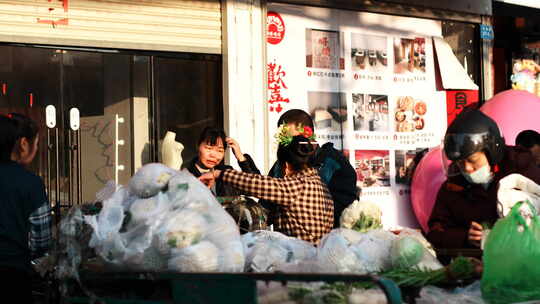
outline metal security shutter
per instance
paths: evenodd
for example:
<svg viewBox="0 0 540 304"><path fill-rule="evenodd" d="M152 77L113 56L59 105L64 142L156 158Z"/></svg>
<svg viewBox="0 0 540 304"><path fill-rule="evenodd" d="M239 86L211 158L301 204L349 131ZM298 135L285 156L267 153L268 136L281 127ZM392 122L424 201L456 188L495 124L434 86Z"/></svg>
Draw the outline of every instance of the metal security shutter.
<svg viewBox="0 0 540 304"><path fill-rule="evenodd" d="M5 42L27 43L128 49L221 54L221 8L219 0L73 0L20 0L0 1L0 41Z"/></svg>

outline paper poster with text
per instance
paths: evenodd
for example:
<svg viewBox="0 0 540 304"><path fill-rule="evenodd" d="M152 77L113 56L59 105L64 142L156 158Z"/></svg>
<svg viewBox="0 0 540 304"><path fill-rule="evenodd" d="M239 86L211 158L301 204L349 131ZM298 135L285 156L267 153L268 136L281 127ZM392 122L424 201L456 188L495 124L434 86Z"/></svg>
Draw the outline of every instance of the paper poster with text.
<svg viewBox="0 0 540 304"><path fill-rule="evenodd" d="M441 25L439 21L324 8L271 3L268 7L267 30L268 127L270 136L274 135L280 115L290 109L301 109L307 112L313 120L318 143L332 142L337 149L341 149L350 162L356 173L358 190L362 192L361 198L378 204L383 211L383 224L387 227L406 226L417 227L409 201L411 172L417 154L440 143L446 117L446 106L444 96L435 91L435 73L432 37L441 37ZM270 162L276 160L275 151L270 151Z"/></svg>

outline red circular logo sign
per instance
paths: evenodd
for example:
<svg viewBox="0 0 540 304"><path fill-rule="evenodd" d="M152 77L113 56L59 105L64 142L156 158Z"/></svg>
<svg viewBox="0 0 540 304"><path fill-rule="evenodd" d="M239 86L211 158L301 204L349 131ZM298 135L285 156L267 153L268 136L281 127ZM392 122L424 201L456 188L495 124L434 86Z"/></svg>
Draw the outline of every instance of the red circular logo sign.
<svg viewBox="0 0 540 304"><path fill-rule="evenodd" d="M271 44L279 44L283 40L285 33L285 25L280 15L276 12L270 11L267 15L267 42Z"/></svg>

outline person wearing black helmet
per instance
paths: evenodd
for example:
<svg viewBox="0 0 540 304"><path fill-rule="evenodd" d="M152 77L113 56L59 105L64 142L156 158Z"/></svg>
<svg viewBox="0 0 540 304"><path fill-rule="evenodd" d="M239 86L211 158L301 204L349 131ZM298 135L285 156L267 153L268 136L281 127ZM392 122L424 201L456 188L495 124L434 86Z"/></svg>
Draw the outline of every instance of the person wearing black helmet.
<svg viewBox="0 0 540 304"><path fill-rule="evenodd" d="M512 173L517 173L532 179L535 183L540 183L540 170L535 164L534 159L529 151L522 147L507 146L495 121L480 111L473 109L461 113L447 129L444 140L444 151L443 155L447 160L447 179L442 185L438 192L434 208L428 222L429 230L426 238L437 248L479 248L482 237L484 224L491 225L498 219L497 204L497 191L499 180Z"/></svg>

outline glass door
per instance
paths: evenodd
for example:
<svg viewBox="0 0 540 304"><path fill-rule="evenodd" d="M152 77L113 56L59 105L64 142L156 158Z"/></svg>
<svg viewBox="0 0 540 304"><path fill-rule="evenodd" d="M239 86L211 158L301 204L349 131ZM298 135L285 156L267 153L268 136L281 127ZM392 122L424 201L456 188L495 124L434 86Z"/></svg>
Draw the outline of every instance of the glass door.
<svg viewBox="0 0 540 304"><path fill-rule="evenodd" d="M58 208L93 201L96 193L110 181L125 185L133 171L132 113L133 109L132 80L133 56L129 55L18 46L0 46L0 113L17 112L31 117L40 126L40 150L30 169L42 177L46 185L51 203ZM46 123L46 108L50 115L56 116L55 122Z"/></svg>
<svg viewBox="0 0 540 304"><path fill-rule="evenodd" d="M183 158L187 161L196 154L196 140L204 126L223 126L223 116L221 90L221 56L174 53L138 55L111 50L82 51L78 49L0 45L0 113L17 112L28 116L38 123L40 140L39 153L29 169L42 177L46 185L51 204L58 209L95 200L96 193L110 181L125 185L134 172L145 163L158 160L160 141L168 130L177 133L176 139L184 144Z"/></svg>

